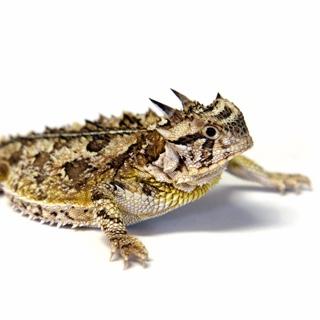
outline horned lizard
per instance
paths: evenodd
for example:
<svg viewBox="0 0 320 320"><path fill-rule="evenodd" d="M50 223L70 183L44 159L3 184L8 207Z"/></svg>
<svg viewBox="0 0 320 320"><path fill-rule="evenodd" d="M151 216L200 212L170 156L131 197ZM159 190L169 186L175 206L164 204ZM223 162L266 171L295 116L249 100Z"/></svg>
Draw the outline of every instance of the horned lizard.
<svg viewBox="0 0 320 320"><path fill-rule="evenodd" d="M297 191L310 188L310 182L307 177L297 174L287 174L268 172L251 160L240 155L252 146L253 142L242 114L236 105L218 94L214 101L206 106L196 101L191 100L179 92L172 90L182 103L183 108L179 110L151 99L163 112L165 116L160 116L150 109L144 114L123 113L121 117L109 117L101 116L98 120L56 128L46 128L44 132L5 138L0 141L0 188L9 198L14 207L34 220L59 226L84 227L98 227L104 232L110 243L112 254L119 253L127 266L130 258L139 259L144 265L148 259L147 248L135 237L128 234L126 226L167 213L176 208L200 198L218 183L224 171L282 192L289 190Z"/></svg>

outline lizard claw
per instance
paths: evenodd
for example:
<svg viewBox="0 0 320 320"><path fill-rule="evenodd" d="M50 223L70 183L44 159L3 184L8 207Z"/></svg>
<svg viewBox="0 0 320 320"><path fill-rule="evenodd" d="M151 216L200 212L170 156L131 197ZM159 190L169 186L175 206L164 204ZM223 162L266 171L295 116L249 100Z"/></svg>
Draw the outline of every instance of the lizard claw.
<svg viewBox="0 0 320 320"><path fill-rule="evenodd" d="M144 245L136 238L132 236L128 235L122 235L121 237L114 239L111 240L112 251L112 255L117 251L119 252L124 262L124 269L127 269L129 267L129 263L130 257L136 258L144 267L147 265L148 257L148 252Z"/></svg>
<svg viewBox="0 0 320 320"><path fill-rule="evenodd" d="M125 270L129 268L129 264L128 257L125 257L124 259L123 257L124 267L123 269Z"/></svg>
<svg viewBox="0 0 320 320"><path fill-rule="evenodd" d="M110 256L109 261L113 261L113 259L115 252L113 251L112 250Z"/></svg>
<svg viewBox="0 0 320 320"><path fill-rule="evenodd" d="M109 261L113 261L113 259L117 251L117 248L112 242L111 247L111 251Z"/></svg>

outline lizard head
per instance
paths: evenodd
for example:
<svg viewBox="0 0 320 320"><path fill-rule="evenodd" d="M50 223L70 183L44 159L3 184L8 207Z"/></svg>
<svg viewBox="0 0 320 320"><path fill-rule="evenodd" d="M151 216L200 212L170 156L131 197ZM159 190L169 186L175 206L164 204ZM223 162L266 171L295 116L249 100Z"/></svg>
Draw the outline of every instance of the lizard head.
<svg viewBox="0 0 320 320"><path fill-rule="evenodd" d="M219 176L224 169L229 160L251 147L253 143L248 130L243 116L240 110L231 102L218 94L215 100L210 104L206 106L196 101L191 100L184 95L174 90L172 90L180 100L183 106L183 110L177 110L154 100L150 100L154 103L165 113L167 121L163 124L159 125L156 129L166 141L165 150L159 157L150 167L155 173L161 174L164 180L167 178L183 189L193 188L210 182L215 177ZM156 178L160 179L160 175Z"/></svg>

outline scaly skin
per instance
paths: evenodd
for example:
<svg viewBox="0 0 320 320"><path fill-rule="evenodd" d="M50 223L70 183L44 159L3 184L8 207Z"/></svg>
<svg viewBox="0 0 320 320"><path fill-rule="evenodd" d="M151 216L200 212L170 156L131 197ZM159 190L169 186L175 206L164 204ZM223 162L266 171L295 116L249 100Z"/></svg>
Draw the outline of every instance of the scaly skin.
<svg viewBox="0 0 320 320"><path fill-rule="evenodd" d="M42 133L13 137L0 141L0 187L9 198L14 207L32 219L60 226L68 225L72 227L88 226L101 228L110 243L112 255L118 252L127 266L131 258L137 258L144 266L148 259L148 251L139 240L127 232L126 226L138 222L165 214L173 209L199 199L218 183L224 170L243 178L283 192L289 190L299 191L310 186L309 179L301 175L291 175L268 172L251 160L239 155L252 146L252 140L241 112L234 104L218 95L210 105L205 106L173 90L183 105L183 110L178 110L152 100L165 114L165 117L160 117L150 110L141 116L125 112L121 117L106 118L102 116L96 121L87 121L84 125L76 124L61 128L47 129Z"/></svg>

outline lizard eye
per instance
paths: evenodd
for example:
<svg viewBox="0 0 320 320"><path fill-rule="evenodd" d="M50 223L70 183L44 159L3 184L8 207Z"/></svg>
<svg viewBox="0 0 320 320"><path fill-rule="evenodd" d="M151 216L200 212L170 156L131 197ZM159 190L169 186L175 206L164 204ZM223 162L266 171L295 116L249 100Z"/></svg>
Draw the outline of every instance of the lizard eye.
<svg viewBox="0 0 320 320"><path fill-rule="evenodd" d="M203 133L207 138L212 139L216 139L219 135L218 129L212 126L206 126L203 131Z"/></svg>

